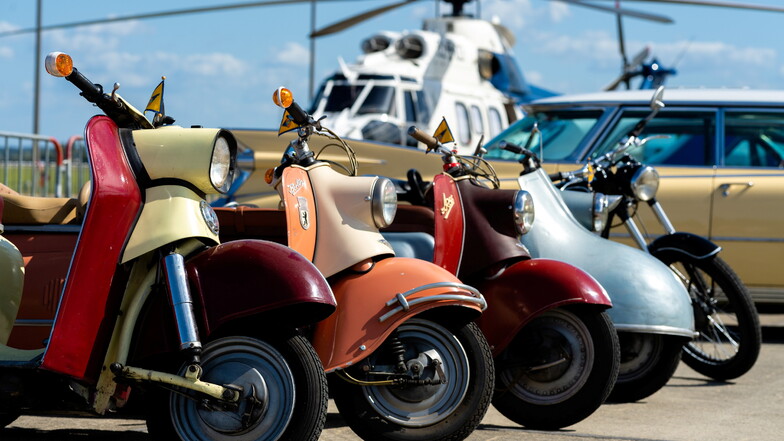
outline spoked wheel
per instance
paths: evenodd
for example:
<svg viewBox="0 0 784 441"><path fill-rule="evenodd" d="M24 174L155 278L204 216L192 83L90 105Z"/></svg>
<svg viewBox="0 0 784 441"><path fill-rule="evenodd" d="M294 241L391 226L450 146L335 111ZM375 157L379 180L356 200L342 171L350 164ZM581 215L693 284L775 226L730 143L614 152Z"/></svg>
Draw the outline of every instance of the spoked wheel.
<svg viewBox="0 0 784 441"><path fill-rule="evenodd" d="M606 313L594 310L573 310L556 309L547 312L528 323L496 360L496 389L492 403L500 413L519 424L536 429L554 430L577 423L593 413L605 400L614 386L618 374L620 353L618 338L613 325Z"/></svg>
<svg viewBox="0 0 784 441"><path fill-rule="evenodd" d="M177 392L170 392L161 420L148 421L151 435L157 439L179 439L191 441L217 441L232 440L253 441L286 439L291 440L317 440L325 424L327 405L326 379L320 362L311 345L300 335L278 342L269 342L247 337L229 337L216 340L205 345L202 357L203 381L224 385L233 385L242 388L242 397L238 407L222 409L218 403L205 404Z"/></svg>
<svg viewBox="0 0 784 441"><path fill-rule="evenodd" d="M731 268L720 257L698 260L686 259L683 255L662 254L659 258L669 265L687 289L691 297L695 316L695 326L699 336L684 347L683 360L689 367L702 374L717 380L726 380L736 378L748 372L756 362L761 348L761 331L758 314L746 287Z"/></svg>
<svg viewBox="0 0 784 441"><path fill-rule="evenodd" d="M466 438L478 425L490 404L494 375L492 357L488 344L476 325L471 323L452 331L437 323L421 319L410 319L400 326L380 348L356 366L343 372L336 373L330 384L332 394L340 413L355 433L367 440L424 440L443 439L458 440Z"/></svg>
<svg viewBox="0 0 784 441"><path fill-rule="evenodd" d="M640 400L649 396L661 389L673 375L678 365L684 341L677 337L646 333L624 332L618 332L621 351L621 361L618 379L607 401L617 402L632 402Z"/></svg>

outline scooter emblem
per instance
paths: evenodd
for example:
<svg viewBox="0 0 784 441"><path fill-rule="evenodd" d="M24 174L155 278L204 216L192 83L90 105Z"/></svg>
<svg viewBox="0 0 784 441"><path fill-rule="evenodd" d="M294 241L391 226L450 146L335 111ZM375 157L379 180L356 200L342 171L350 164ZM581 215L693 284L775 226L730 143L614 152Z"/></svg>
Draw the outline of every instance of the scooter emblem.
<svg viewBox="0 0 784 441"><path fill-rule="evenodd" d="M299 218L300 224L303 229L307 230L310 225L310 219L307 199L304 197L297 197L297 204L299 212ZM305 183L300 180L298 180L297 183Z"/></svg>
<svg viewBox="0 0 784 441"><path fill-rule="evenodd" d="M296 194L299 190L305 186L305 181L301 179L295 179L297 180L293 183L292 183L287 186L289 192L292 196Z"/></svg>
<svg viewBox="0 0 784 441"><path fill-rule="evenodd" d="M443 193L443 204L441 208L440 207L440 212L444 219L447 219L453 207L455 202L454 195L447 197L445 193Z"/></svg>

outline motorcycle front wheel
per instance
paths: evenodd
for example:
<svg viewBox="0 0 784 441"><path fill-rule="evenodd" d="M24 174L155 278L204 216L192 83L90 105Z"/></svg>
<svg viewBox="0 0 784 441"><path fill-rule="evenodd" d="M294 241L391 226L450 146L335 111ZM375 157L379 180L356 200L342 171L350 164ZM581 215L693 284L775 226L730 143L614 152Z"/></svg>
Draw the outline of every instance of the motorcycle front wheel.
<svg viewBox="0 0 784 441"><path fill-rule="evenodd" d="M607 401L614 402L635 402L654 394L666 384L675 372L680 360L684 339L677 337L658 334L630 332L618 332L621 351L621 362L617 381Z"/></svg>
<svg viewBox="0 0 784 441"><path fill-rule="evenodd" d="M515 422L531 429L554 430L577 423L592 414L605 400L613 388L618 374L620 354L618 338L608 314L597 310L576 310L555 309L536 317L521 330L510 345L496 359L496 389L492 403L500 413Z"/></svg>
<svg viewBox="0 0 784 441"><path fill-rule="evenodd" d="M191 441L244 441L303 440L316 441L320 435L326 420L328 393L326 379L320 360L308 341L302 336L294 335L286 339L265 341L248 337L228 337L215 340L205 345L201 359L202 381L225 385L230 384L242 388L242 397L238 407L221 409L219 404L207 405L176 391L169 393L162 412L155 412L148 421L148 427L154 439L166 440L179 439Z"/></svg>
<svg viewBox="0 0 784 441"><path fill-rule="evenodd" d="M690 259L679 253L662 252L655 255L672 269L687 289L692 300L696 330L699 336L684 346L682 359L689 367L706 376L718 380L727 380L739 377L749 371L757 361L761 347L761 331L758 313L747 289L733 270L718 256L706 259Z"/></svg>
<svg viewBox="0 0 784 441"><path fill-rule="evenodd" d="M330 378L330 390L340 414L355 433L365 440L394 440L419 441L439 439L462 440L469 436L482 420L489 406L494 382L494 369L490 348L479 328L471 323L450 329L433 321L415 318L407 321L397 328L379 349L355 366ZM397 384L389 384L392 378L404 379Z"/></svg>

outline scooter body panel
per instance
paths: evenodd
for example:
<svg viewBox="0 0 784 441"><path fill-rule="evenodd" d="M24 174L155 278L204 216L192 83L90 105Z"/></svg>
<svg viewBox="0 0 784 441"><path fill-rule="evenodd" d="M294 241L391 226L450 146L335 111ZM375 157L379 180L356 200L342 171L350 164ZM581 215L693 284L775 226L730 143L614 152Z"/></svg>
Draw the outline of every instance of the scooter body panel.
<svg viewBox="0 0 784 441"><path fill-rule="evenodd" d="M587 273L567 263L549 259L530 259L515 263L493 278L487 279L476 286L485 296L490 306L477 321L491 346L495 356L501 353L518 333L531 319L548 310L567 305L591 305L604 309L612 307L611 300L601 285Z"/></svg>
<svg viewBox="0 0 784 441"><path fill-rule="evenodd" d="M389 258L378 261L368 272L346 275L332 285L338 305L337 312L316 325L312 342L327 372L353 365L376 350L393 331L406 320L425 311L448 306L462 308L466 313L466 319L477 317L483 308L477 302L449 299L437 299L409 305L407 309L397 300L398 295L419 287L440 282L449 282L460 284L459 280L449 272L433 264L410 258ZM439 286L415 293L406 298L409 303L439 294L450 294L468 296L476 299L475 295L461 288Z"/></svg>
<svg viewBox="0 0 784 441"><path fill-rule="evenodd" d="M458 274L463 256L465 237L465 216L460 191L456 182L449 174L438 174L433 181L434 217L435 246L433 254L433 263L456 275Z"/></svg>
<svg viewBox="0 0 784 441"><path fill-rule="evenodd" d="M24 264L22 255L15 245L0 235L0 284L3 288L3 293L0 299L0 344L5 345L8 343L19 309L21 300L24 282ZM2 200L0 197L0 214L2 210Z"/></svg>
<svg viewBox="0 0 784 441"><path fill-rule="evenodd" d="M288 246L297 251L310 261L314 259L318 227L315 216L317 209L313 190L307 170L300 167L292 166L285 169L280 183L283 200L287 208L285 212L286 217Z"/></svg>
<svg viewBox="0 0 784 441"><path fill-rule="evenodd" d="M101 364L116 316L118 306L110 302L109 293L122 250L141 208L141 194L120 143L117 125L107 116L95 116L88 122L85 133L92 171L92 192L77 246L73 256L48 345L42 363L42 368L79 379L94 378Z"/></svg>
<svg viewBox="0 0 784 441"><path fill-rule="evenodd" d="M193 290L193 295L203 306L197 309L203 314L200 329L205 337L223 325L232 321L274 310L274 320L295 327L306 325L324 319L335 310L336 303L330 287L322 275L314 265L297 252L280 244L258 240L238 240L212 247L187 261L186 267Z"/></svg>
<svg viewBox="0 0 784 441"><path fill-rule="evenodd" d="M545 173L541 169L518 178L521 189L529 191L537 203L536 224L529 233L522 237L523 244L527 247L533 257L557 259L575 265L593 276L605 289L612 300L613 306L608 312L617 330L621 332L625 331L673 335L692 338L694 334L693 312L689 296L684 287L669 269L654 257L642 251L604 239L590 232L577 222Z"/></svg>

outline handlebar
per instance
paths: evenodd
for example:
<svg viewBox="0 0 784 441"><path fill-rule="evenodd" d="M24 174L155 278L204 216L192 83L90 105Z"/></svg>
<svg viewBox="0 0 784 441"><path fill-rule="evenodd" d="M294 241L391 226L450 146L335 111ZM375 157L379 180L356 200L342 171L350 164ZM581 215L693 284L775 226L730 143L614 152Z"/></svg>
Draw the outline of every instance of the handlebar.
<svg viewBox="0 0 784 441"><path fill-rule="evenodd" d="M438 140L434 137L421 130L414 126L410 126L408 130L408 135L420 142L426 145L428 152L433 150L437 150L440 144Z"/></svg>

